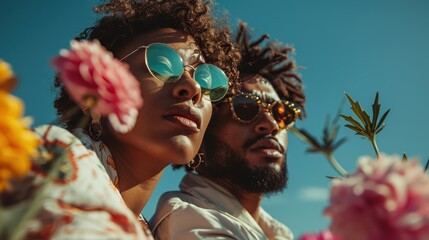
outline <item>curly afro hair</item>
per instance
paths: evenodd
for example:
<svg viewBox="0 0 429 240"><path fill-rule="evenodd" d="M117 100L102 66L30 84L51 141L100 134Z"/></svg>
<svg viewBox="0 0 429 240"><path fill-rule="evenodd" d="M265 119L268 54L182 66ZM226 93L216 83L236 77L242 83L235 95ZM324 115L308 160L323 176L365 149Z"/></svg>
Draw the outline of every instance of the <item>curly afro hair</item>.
<svg viewBox="0 0 429 240"><path fill-rule="evenodd" d="M85 29L76 39L81 40L85 39L89 40L96 39L108 50L115 54L125 44L126 44L136 36L142 33L161 28L173 28L182 30L192 36L195 40L201 51L203 56L207 62L217 65L224 70L230 81L230 92L235 92L238 88L238 66L240 59L240 54L238 50L230 40L231 32L225 20L221 21L211 14L212 1L196 0L145 0L141 1L133 0L109 0L94 8L95 12L104 15L96 23L93 27ZM86 116L79 110L71 111L74 109L78 109L76 104L73 102L64 89L61 82L57 77L55 81L55 87L59 90L59 94L54 104L61 121L69 130L78 127L82 127L86 128L90 118Z"/></svg>
<svg viewBox="0 0 429 240"><path fill-rule="evenodd" d="M280 98L294 102L297 107L301 109L300 119L305 118L306 114L304 107L305 101L305 96L303 91L302 80L300 76L294 71L297 70L295 61L289 55L295 50L291 47L286 45L282 45L277 42L273 41L270 42L263 47L260 44L270 37L266 33L258 39L252 42L248 28L246 24L241 22L239 26L235 41L242 55L242 59L239 68L240 75L249 74L262 76L270 82L280 97Z"/></svg>

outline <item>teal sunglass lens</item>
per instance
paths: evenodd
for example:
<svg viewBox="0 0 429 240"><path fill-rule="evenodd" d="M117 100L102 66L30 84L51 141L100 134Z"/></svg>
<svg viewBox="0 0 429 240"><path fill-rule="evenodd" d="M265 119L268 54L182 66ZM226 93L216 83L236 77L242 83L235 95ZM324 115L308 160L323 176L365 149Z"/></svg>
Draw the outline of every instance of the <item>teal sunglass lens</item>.
<svg viewBox="0 0 429 240"><path fill-rule="evenodd" d="M181 58L176 51L172 48L166 45L162 44L152 44L147 48L146 53L146 59L147 65L152 74L158 79L165 82L173 82L179 79L183 72L183 63Z"/></svg>
<svg viewBox="0 0 429 240"><path fill-rule="evenodd" d="M219 68L211 64L202 64L195 69L194 76L195 80L200 84L201 88L206 90L206 94L209 94L211 101L215 102L221 100L226 94L228 90L228 80L224 72Z"/></svg>

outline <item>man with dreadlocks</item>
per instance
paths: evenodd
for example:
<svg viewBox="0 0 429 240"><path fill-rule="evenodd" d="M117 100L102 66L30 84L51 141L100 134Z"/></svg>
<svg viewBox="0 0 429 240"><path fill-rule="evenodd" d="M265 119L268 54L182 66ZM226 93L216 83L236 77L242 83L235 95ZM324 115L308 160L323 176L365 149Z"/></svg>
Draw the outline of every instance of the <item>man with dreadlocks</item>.
<svg viewBox="0 0 429 240"><path fill-rule="evenodd" d="M294 49L271 42L264 47L259 45L269 36L265 35L251 43L247 28L244 24L240 24L236 40L243 57L240 67L241 92L228 95L222 103L218 104L206 133L198 156L180 184L180 192L169 192L164 194L158 203L157 211L151 220L152 232L156 239L203 239L219 237L226 239L293 239L293 235L287 227L273 218L260 207L263 196L279 192L285 189L288 177L286 160L287 146L287 130L298 117L303 118L305 97L302 90L301 78L294 72L295 64L288 54Z"/></svg>

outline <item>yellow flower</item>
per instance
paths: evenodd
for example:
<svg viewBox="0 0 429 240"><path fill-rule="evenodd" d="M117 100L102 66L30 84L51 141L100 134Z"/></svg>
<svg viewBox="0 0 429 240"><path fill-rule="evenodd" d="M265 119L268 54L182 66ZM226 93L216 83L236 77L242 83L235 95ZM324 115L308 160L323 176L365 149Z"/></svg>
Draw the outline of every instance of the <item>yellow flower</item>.
<svg viewBox="0 0 429 240"><path fill-rule="evenodd" d="M22 102L17 98L4 91L0 91L0 160L0 192L8 188L9 182L12 178L20 177L24 176L29 171L31 163L31 155L35 153L38 145L38 140L36 136L32 131L28 129L28 119L22 118L23 106Z"/></svg>
<svg viewBox="0 0 429 240"><path fill-rule="evenodd" d="M0 85L4 84L6 82L12 78L13 77L13 73L9 64L1 60L0 61Z"/></svg>

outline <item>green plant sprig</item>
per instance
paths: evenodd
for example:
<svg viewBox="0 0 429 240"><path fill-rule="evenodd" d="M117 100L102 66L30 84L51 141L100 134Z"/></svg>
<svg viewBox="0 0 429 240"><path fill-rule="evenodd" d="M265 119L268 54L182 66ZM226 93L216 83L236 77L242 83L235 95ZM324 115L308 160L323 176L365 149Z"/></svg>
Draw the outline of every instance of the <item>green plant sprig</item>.
<svg viewBox="0 0 429 240"><path fill-rule="evenodd" d="M358 101L354 101L347 93L345 94L351 106L352 112L359 118L360 122L351 116L339 115L351 124L344 125L354 131L358 135L362 136L370 141L373 147L378 159L380 155L378 147L376 141L376 135L382 131L386 124L384 122L387 116L391 109L389 109L385 112L379 120L379 117L381 105L378 102L379 96L378 91L372 106L373 114L372 121L367 112L362 109Z"/></svg>
<svg viewBox="0 0 429 240"><path fill-rule="evenodd" d="M307 150L307 152L312 153L319 153L323 154L334 169L343 177L347 177L348 173L337 161L333 154L336 149L348 140L344 137L337 140L339 128L340 128L338 122L342 104L341 104L337 114L332 123L330 123L329 114L326 118L322 139L320 141L314 136L304 129L296 126L290 129L291 132L309 144L310 146Z"/></svg>

